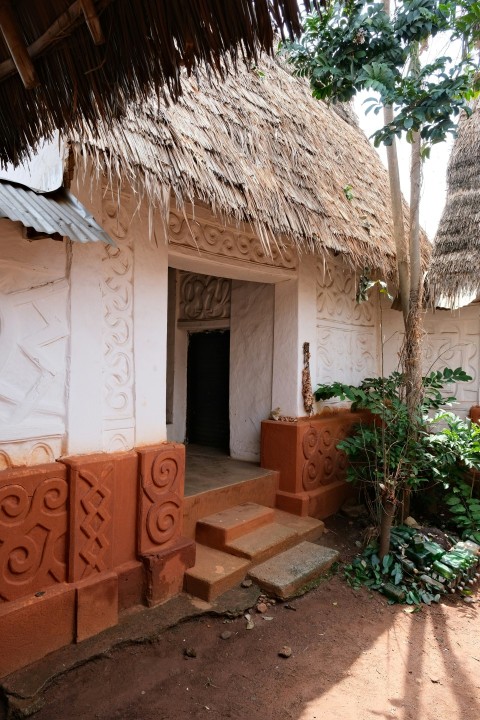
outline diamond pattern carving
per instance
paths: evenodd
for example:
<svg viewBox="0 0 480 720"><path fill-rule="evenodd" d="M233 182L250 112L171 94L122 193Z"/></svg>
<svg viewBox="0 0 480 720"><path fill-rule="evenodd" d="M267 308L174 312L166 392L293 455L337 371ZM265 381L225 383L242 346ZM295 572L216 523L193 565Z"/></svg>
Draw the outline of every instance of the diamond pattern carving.
<svg viewBox="0 0 480 720"><path fill-rule="evenodd" d="M70 581L77 581L112 568L112 556L114 465L114 461L94 460L85 460L84 465L77 461L71 464L71 498L70 553Z"/></svg>

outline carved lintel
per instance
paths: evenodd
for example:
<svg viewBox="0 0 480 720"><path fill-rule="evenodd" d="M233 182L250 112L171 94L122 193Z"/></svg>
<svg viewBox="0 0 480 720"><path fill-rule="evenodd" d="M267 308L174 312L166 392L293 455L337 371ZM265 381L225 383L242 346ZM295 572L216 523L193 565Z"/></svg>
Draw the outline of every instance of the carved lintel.
<svg viewBox="0 0 480 720"><path fill-rule="evenodd" d="M293 248L280 242L278 247L272 246L271 255L267 253L260 239L254 234L246 234L244 231L229 227L198 217L186 217L182 214L171 209L169 224L169 243L194 249L196 253L238 260L254 264L291 270L295 270L298 264L296 254Z"/></svg>

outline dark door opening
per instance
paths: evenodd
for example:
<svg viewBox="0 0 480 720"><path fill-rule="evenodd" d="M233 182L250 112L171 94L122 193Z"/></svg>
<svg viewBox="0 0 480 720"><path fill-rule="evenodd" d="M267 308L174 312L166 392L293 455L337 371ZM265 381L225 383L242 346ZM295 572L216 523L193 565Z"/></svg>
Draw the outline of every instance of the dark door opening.
<svg viewBox="0 0 480 720"><path fill-rule="evenodd" d="M229 451L229 364L230 332L227 330L192 333L189 338L187 369L187 442Z"/></svg>

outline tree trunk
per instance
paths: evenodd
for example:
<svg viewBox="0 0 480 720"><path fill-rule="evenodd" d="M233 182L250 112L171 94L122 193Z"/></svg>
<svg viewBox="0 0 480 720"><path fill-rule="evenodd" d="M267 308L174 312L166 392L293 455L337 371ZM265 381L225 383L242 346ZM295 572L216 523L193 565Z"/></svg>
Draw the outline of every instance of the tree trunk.
<svg viewBox="0 0 480 720"><path fill-rule="evenodd" d="M399 286L400 299L404 322L406 322L409 310L410 286L408 253L404 227L403 202L401 188L396 140L393 138L392 145L386 146L387 162L390 190L394 239ZM390 124L394 118L393 107L385 106L383 112L385 125ZM386 14L391 15L390 0L384 0L383 5Z"/></svg>
<svg viewBox="0 0 480 720"><path fill-rule="evenodd" d="M422 366L423 306L423 277L421 259L420 232L419 213L422 177L421 140L419 132L415 132L412 139L410 177L410 228L409 235L410 281L409 311L405 324L405 338L403 352L403 362L405 378L405 390L411 437L415 438L418 433L419 409L423 395ZM407 483L403 489L402 520L409 515L411 488ZM420 67L418 51L415 47L412 51L412 72L418 71Z"/></svg>
<svg viewBox="0 0 480 720"><path fill-rule="evenodd" d="M400 299L403 317L405 323L409 310L410 287L408 254L404 226L403 203L400 181L397 147L394 138L392 144L386 147L388 172L389 179L394 237ZM393 121L394 114L392 106L384 106L384 120L385 126Z"/></svg>
<svg viewBox="0 0 480 720"><path fill-rule="evenodd" d="M380 532L379 555L381 561L389 553L390 547L390 538L392 525L394 520L396 507L394 501L390 499L384 499L382 505Z"/></svg>

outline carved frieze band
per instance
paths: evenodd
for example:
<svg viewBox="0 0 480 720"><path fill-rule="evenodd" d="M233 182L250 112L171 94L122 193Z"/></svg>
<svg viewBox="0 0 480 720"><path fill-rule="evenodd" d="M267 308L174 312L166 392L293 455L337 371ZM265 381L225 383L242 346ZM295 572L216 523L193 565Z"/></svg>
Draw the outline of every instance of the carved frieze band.
<svg viewBox="0 0 480 720"><path fill-rule="evenodd" d="M167 444L159 447L138 451L140 458L140 466L139 533L138 538L139 554L143 555L164 549L170 545L181 535L182 527L182 504L184 488L185 466L184 446L176 444Z"/></svg>
<svg viewBox="0 0 480 720"><path fill-rule="evenodd" d="M53 584L66 581L66 547L68 487L63 468L57 464L42 472L27 474L22 470L6 471L0 490L0 600L5 601L13 600L40 591Z"/></svg>
<svg viewBox="0 0 480 720"><path fill-rule="evenodd" d="M254 235L250 235L230 227L226 227L203 219L191 218L186 219L184 215L171 209L169 223L169 243L195 249L198 252L274 267L292 270L297 268L297 257L293 249L287 246L280 248L272 246L270 255L266 252L259 238Z"/></svg>
<svg viewBox="0 0 480 720"><path fill-rule="evenodd" d="M231 296L231 281L227 279L218 277L185 272L180 274L180 282L179 321L198 321L230 318Z"/></svg>
<svg viewBox="0 0 480 720"><path fill-rule="evenodd" d="M128 450L134 445L134 370L133 347L133 242L127 238L129 218L128 211L111 201L104 206L106 230L116 239L117 247L105 246L103 264L102 290L103 310L104 401L104 451Z"/></svg>

